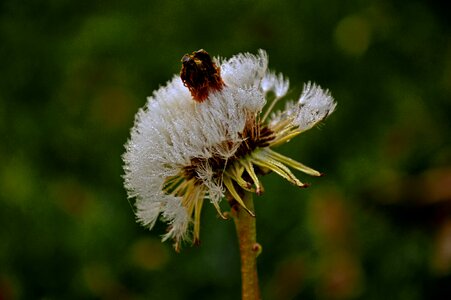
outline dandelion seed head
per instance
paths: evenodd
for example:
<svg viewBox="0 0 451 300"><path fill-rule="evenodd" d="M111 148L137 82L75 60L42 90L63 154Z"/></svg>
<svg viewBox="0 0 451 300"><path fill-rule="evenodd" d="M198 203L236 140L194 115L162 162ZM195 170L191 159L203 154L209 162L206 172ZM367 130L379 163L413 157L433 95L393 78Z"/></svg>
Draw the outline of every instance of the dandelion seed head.
<svg viewBox="0 0 451 300"><path fill-rule="evenodd" d="M310 129L319 122L323 120L331 114L335 110L336 104L333 99L328 90L323 90L317 85L313 83L308 82L304 87L303 91L298 102L297 115L294 121L295 124L299 126L300 129L304 131Z"/></svg>
<svg viewBox="0 0 451 300"><path fill-rule="evenodd" d="M289 87L289 81L283 75L268 71L268 55L261 49L257 55L246 53L237 55L227 60L213 59L203 49L183 57L180 77L176 76L153 93L147 100L145 107L139 110L123 155L124 165L124 183L129 197L135 199L136 215L139 222L150 229L154 226L159 217L170 226L162 239L172 239L178 249L182 240L192 240L190 232L194 231L194 241L198 241L200 211L204 198L213 204L219 215L223 216L219 203L224 196L231 197L241 205L240 190L260 193L264 190L256 174L273 171L294 184L302 187L306 186L291 173L290 168L318 177L318 172L276 152L272 149L315 125L333 112L335 103L327 90L322 90L318 85L307 83L299 101L287 104L285 110L273 113L268 122L261 115L267 100L267 93L272 90L277 100L285 96ZM264 114L269 115L274 105L272 104Z"/></svg>

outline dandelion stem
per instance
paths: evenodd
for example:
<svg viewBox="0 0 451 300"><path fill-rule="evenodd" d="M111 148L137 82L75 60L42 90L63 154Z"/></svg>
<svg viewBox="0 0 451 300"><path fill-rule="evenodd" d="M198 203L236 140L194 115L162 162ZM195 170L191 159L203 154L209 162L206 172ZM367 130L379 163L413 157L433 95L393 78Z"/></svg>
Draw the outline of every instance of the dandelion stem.
<svg viewBox="0 0 451 300"><path fill-rule="evenodd" d="M256 241L256 222L255 217L251 216L241 205L235 205L233 208L234 216L234 220L238 237L241 261L242 294L242 300L255 300L260 299L260 293L258 279L256 259L261 250L261 246ZM252 193L246 191L242 199L247 208L253 211L254 209Z"/></svg>
<svg viewBox="0 0 451 300"><path fill-rule="evenodd" d="M278 101L280 98L281 97L276 97L271 103L269 107L266 111L263 117L261 122L263 123L269 115L270 113L273 109L275 105Z"/></svg>

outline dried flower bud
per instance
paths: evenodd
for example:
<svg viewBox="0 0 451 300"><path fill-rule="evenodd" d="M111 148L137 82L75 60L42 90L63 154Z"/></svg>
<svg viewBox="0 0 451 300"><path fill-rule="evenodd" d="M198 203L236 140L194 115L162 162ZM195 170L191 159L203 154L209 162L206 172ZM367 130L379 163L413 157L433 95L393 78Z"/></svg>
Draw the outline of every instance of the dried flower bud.
<svg viewBox="0 0 451 300"><path fill-rule="evenodd" d="M198 102L203 102L208 97L211 92L222 90L224 83L220 75L220 68L216 66L209 54L205 50L201 49L190 54L185 54L182 58L182 68L180 74L180 76L184 84L189 90L194 100Z"/></svg>

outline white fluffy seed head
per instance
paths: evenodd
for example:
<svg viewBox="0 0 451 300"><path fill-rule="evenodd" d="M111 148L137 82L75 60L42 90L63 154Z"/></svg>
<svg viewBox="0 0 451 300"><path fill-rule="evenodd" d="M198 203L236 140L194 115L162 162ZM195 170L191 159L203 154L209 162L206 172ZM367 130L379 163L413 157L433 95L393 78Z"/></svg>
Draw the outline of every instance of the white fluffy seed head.
<svg viewBox="0 0 451 300"><path fill-rule="evenodd" d="M267 72L261 81L261 86L262 90L266 93L270 91L274 92L277 98L281 98L281 97L285 96L288 91L289 87L289 81L288 79L284 77L282 73L277 74L273 72Z"/></svg>
<svg viewBox="0 0 451 300"><path fill-rule="evenodd" d="M164 86L155 91L146 104L136 115L130 138L126 145L126 151L123 156L125 173L124 179L129 198L135 198L136 214L139 222L151 229L159 216L170 224L169 231L164 235L164 239L172 238L179 241L187 238L188 229L192 221L187 209L182 203L182 198L163 192L166 178L180 175L185 168L190 166L194 160L206 163L196 166L196 178L202 182L202 188L196 195L200 197L207 197L217 206L225 191L221 178L217 177L218 171L208 164L208 159L213 157L227 162L235 153L242 142L242 133L249 120L258 120L266 101L265 95L271 90L276 96L276 100L286 95L290 82L280 74L269 72L266 52L260 50L257 56L247 53L237 55L228 60L215 60L220 67L224 87L219 91L213 92L201 103L195 102L180 78L176 76ZM298 102L289 102L284 111L274 114L269 124L270 129L278 128L282 136L289 133L291 129L302 131L309 129L332 113L336 105L328 91L324 91L318 85L307 83Z"/></svg>
<svg viewBox="0 0 451 300"><path fill-rule="evenodd" d="M302 93L297 104L296 118L295 118L293 123L299 126L300 130L304 131L310 129L319 122L323 120L327 117L334 111L336 107L336 103L334 102L333 98L328 90L324 90L319 86L313 83L308 82L308 83L304 85L304 88Z"/></svg>
<svg viewBox="0 0 451 300"><path fill-rule="evenodd" d="M186 232L190 219L181 203L181 198L167 195L162 191L165 178L176 175L186 166L190 166L192 158L207 159L214 156L226 160L232 156L241 142L240 134L244 128L248 117L260 113L266 101L263 92L260 88L260 82L267 70L267 54L260 50L259 55L241 54L223 62L221 66L221 73L225 86L221 91L212 93L203 103L197 103L191 99L191 95L178 76L156 91L148 99L146 106L137 113L130 139L126 145L126 152L123 156L125 173L124 178L129 197L136 198L137 218L145 226L151 228L160 214L164 220L171 224L170 229L165 238L180 238ZM221 184L213 180L211 172L206 165L205 170L198 170L206 188L207 194L212 201L219 202L224 190Z"/></svg>
<svg viewBox="0 0 451 300"><path fill-rule="evenodd" d="M258 86L261 80L267 72L268 62L268 58L266 52L260 49L258 55L254 55L249 53L239 54L224 62L221 66L221 75L226 85L238 87L245 87Z"/></svg>

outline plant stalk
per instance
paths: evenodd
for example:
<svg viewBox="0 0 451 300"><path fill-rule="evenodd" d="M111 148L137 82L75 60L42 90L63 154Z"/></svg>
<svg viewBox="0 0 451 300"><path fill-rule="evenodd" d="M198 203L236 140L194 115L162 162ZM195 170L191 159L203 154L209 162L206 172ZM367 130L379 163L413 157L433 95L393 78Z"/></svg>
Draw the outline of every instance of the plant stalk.
<svg viewBox="0 0 451 300"><path fill-rule="evenodd" d="M234 212L234 218L239 244L241 263L242 295L242 300L260 300L260 293L258 279L256 258L261 251L261 247L256 240L256 219L247 212L244 208L239 205L235 205L233 208ZM252 193L246 191L242 201L249 210L254 211Z"/></svg>

